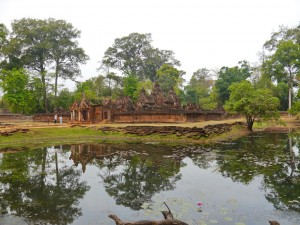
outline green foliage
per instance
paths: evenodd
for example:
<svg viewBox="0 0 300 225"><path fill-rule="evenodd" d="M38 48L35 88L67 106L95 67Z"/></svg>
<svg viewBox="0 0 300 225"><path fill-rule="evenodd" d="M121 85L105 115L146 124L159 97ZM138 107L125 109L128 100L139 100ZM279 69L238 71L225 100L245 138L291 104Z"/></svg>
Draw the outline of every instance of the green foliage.
<svg viewBox="0 0 300 225"><path fill-rule="evenodd" d="M143 88L146 92L146 93L150 94L150 92L151 92L153 88L153 83L149 80L145 80L147 81L139 82L138 83L137 92L140 93Z"/></svg>
<svg viewBox="0 0 300 225"><path fill-rule="evenodd" d="M124 85L124 95L129 97L134 101L136 101L138 97L139 92L138 91L138 78L136 76L132 75L125 77L123 81Z"/></svg>
<svg viewBox="0 0 300 225"><path fill-rule="evenodd" d="M75 92L74 96L75 100L79 101L81 100L83 96L87 99L92 101L96 101L99 100L99 99L94 91L92 91L94 84L92 79L90 79L80 83L77 83Z"/></svg>
<svg viewBox="0 0 300 225"><path fill-rule="evenodd" d="M288 96L288 105L285 109L292 107L292 101L293 87L298 86L297 79L300 73L300 60L299 62L300 54L300 24L296 27L289 28L284 26L280 27L279 31L273 33L270 40L267 41L264 46L266 49L270 51L271 55L267 57L263 64L263 73L270 78L277 81L278 83L285 82L288 86L287 94Z"/></svg>
<svg viewBox="0 0 300 225"><path fill-rule="evenodd" d="M4 92L3 100L7 103L9 108L11 112L28 114L32 112L34 110L33 105L33 95L29 88L28 84L29 82L29 77L28 72L27 74L25 70L21 69L19 70L7 71L3 71L1 79L2 79L1 86Z"/></svg>
<svg viewBox="0 0 300 225"><path fill-rule="evenodd" d="M83 49L78 46L78 42L77 40L80 36L80 31L74 28L72 24L67 22L63 20L59 20L49 19L47 25L47 30L50 34L49 45L51 45L51 57L54 62L55 66L55 76L54 95L57 96L58 78L75 80L73 79L80 75L80 69L79 65L84 63L88 60L88 56L85 53Z"/></svg>
<svg viewBox="0 0 300 225"><path fill-rule="evenodd" d="M6 44L7 40L7 36L9 32L5 25L1 23L0 24L0 65L2 64L3 50L3 46ZM1 70L1 65L0 68Z"/></svg>
<svg viewBox="0 0 300 225"><path fill-rule="evenodd" d="M157 72L157 80L160 86L162 91L166 94L170 91L168 90L178 90L179 85L181 85L181 75L179 70L168 64L164 64Z"/></svg>
<svg viewBox="0 0 300 225"><path fill-rule="evenodd" d="M65 88L60 91L58 96L53 96L54 98L53 102L54 101L52 105L56 106L57 107L55 108L60 107L65 110L69 110L70 105L75 101L75 97L73 92L71 92L66 88Z"/></svg>
<svg viewBox="0 0 300 225"><path fill-rule="evenodd" d="M231 91L229 100L225 103L225 110L231 113L236 113L245 116L247 123L248 129L251 130L254 122L260 119L267 120L279 118L279 114L277 110L279 106L279 99L273 96L272 92L268 89L255 89L253 85L248 81L243 81L241 82L232 84L229 89Z"/></svg>
<svg viewBox="0 0 300 225"><path fill-rule="evenodd" d="M282 81L280 82L272 82L272 80L267 77L266 74L263 74L260 78L254 85L256 89L266 88L272 91L275 97L277 97L280 101L280 105L279 110L284 111L288 108L288 85L287 83Z"/></svg>
<svg viewBox="0 0 300 225"><path fill-rule="evenodd" d="M281 82L277 84L275 88L275 95L280 101L280 106L279 110L284 111L288 108L288 84L283 82Z"/></svg>
<svg viewBox="0 0 300 225"><path fill-rule="evenodd" d="M298 101L299 102L295 102L291 108L291 109L288 110L288 111L290 114L295 115L299 114L300 110L300 102Z"/></svg>
<svg viewBox="0 0 300 225"><path fill-rule="evenodd" d="M300 23L298 26L292 27L290 28L286 26L280 26L278 31L273 32L271 36L270 40L266 41L264 45L264 48L270 51L272 51L276 50L279 43L279 42L283 41L287 41L291 40L295 43L300 44Z"/></svg>
<svg viewBox="0 0 300 225"><path fill-rule="evenodd" d="M179 61L174 58L174 52L167 50L161 50L152 47L151 43L152 41L151 34L146 34L132 33L127 36L120 38L115 39L113 46L108 48L104 54L103 61L101 62L109 68L113 68L119 70L125 75L133 75L137 76L140 81L147 79L154 81L156 77L156 72L163 64L167 63L173 65L180 65Z"/></svg>
<svg viewBox="0 0 300 225"><path fill-rule="evenodd" d="M217 108L219 106L218 103L218 94L217 90L215 86L213 86L210 94L208 97L201 100L200 99L200 104L203 109L210 110Z"/></svg>
<svg viewBox="0 0 300 225"><path fill-rule="evenodd" d="M104 91L103 96L110 96L114 98L120 95L121 93L121 88L123 80L123 78L119 76L112 72L106 74L104 81ZM106 90L107 88L107 92Z"/></svg>
<svg viewBox="0 0 300 225"><path fill-rule="evenodd" d="M202 105L207 105L209 96L213 83L211 73L208 69L204 68L201 68L194 72L187 86L184 88L186 96L186 102L190 102L194 104L199 105L202 107Z"/></svg>
<svg viewBox="0 0 300 225"><path fill-rule="evenodd" d="M242 61L238 62L239 66L231 67L232 68L226 67L222 67L219 72L218 74L218 78L215 84L216 92L217 90L218 96L219 104L222 105L226 102L225 101L229 99L229 94L230 96L229 90L229 86L235 82L240 82L247 79L251 75L252 71L252 69L247 61Z"/></svg>
<svg viewBox="0 0 300 225"><path fill-rule="evenodd" d="M43 98L43 102L45 111L49 111L48 96L48 91L51 84L50 82L54 79L54 95L57 96L58 77L65 79L73 79L80 74L79 64L84 63L88 58L82 49L78 47L77 39L81 33L78 30L74 29L72 25L62 20L49 19L45 20L26 18L12 21L12 30L9 41L4 47L5 56L9 59L4 67L10 69L14 68L26 67L34 71L37 71L42 85L41 94ZM50 76L53 71L54 77Z"/></svg>

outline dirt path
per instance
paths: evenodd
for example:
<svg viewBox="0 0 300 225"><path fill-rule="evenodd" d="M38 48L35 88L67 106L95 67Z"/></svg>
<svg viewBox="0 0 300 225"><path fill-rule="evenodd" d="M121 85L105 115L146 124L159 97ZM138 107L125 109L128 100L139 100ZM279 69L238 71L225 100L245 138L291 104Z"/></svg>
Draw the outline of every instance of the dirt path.
<svg viewBox="0 0 300 225"><path fill-rule="evenodd" d="M230 124L236 122L243 122L245 121L242 117L237 119L233 119L213 121L190 122L184 123L93 123L95 124L88 123L80 124L80 126L89 127L104 127L106 126L113 127L140 126L169 126L192 127L196 127L200 128L204 127L208 125L212 125L226 123ZM47 128L52 127L63 128L70 127L73 125L70 123L65 123L61 124L57 123L38 122L24 121L17 121L9 120L7 121L0 121L0 131L2 131L19 128L19 129L24 128ZM286 117L281 118L285 125L275 124L270 123L267 127L270 131L275 130L287 130L300 128L300 121L292 117ZM266 129L266 127L262 127L262 129Z"/></svg>

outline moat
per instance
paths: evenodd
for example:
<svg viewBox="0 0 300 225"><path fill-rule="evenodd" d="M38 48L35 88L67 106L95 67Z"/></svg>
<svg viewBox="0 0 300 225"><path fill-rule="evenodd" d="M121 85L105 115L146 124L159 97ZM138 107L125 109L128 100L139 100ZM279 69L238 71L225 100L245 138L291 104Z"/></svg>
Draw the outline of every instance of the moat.
<svg viewBox="0 0 300 225"><path fill-rule="evenodd" d="M0 153L0 224L6 225L11 224L103 224L111 225L115 224L107 215L115 214L125 221L130 221L147 219L162 220L161 210L167 210L163 202L167 203L175 217L191 225L198 224L247 225L261 225L268 224L268 220L277 220L282 225L300 225L300 177L299 136L290 134L280 134L254 133L249 136L233 142L223 143L213 146L166 146L155 143L135 144L91 144L51 146L44 148L28 149L13 153Z"/></svg>

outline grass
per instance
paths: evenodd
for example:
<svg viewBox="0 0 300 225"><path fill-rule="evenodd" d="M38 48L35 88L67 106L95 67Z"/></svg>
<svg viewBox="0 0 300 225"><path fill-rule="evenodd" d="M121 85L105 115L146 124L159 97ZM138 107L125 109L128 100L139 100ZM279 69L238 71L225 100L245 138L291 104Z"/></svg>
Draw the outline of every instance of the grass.
<svg viewBox="0 0 300 225"><path fill-rule="evenodd" d="M230 131L220 135L212 135L208 137L201 137L197 139L189 138L184 136L168 135L160 135L156 134L144 136L132 135L119 132L102 132L97 129L104 126L116 127L135 126L163 126L202 127L213 124L228 123L233 123L237 121L243 121L243 119L230 119L232 120L214 121L207 121L192 123L180 123L176 124L172 123L164 123L158 124L154 123L136 124L90 124L72 127L68 124L38 123L14 121L9 121L10 126L0 128L0 131L8 130L18 128L26 128L30 131L26 133L17 132L10 136L0 136L0 149L8 149L27 148L38 146L46 146L58 144L92 143L115 142L132 142L136 143L155 142L173 144L209 144L225 140L234 140L249 133L245 127L235 126ZM261 130L271 126L275 126L275 124L267 123L260 124L255 124L254 129ZM289 118L283 118L283 121L287 121L288 124L292 124L296 121Z"/></svg>

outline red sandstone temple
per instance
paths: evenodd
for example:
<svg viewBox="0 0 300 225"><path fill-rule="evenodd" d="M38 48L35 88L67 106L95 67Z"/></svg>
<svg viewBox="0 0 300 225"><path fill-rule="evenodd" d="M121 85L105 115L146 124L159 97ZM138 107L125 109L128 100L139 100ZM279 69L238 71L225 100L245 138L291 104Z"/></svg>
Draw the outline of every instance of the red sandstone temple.
<svg viewBox="0 0 300 225"><path fill-rule="evenodd" d="M135 105L129 97L122 97L114 101L109 99L98 105L92 105L84 96L80 103L74 102L70 107L70 112L71 116L70 121L74 123L78 122L81 123L87 122L91 123L104 122L104 121L111 122L138 123L151 123L172 122L170 123L192 122L208 120L219 120L228 117L224 110L220 110L204 111L194 105L190 104L184 107L181 106L179 99L175 92L172 90L165 96L161 90L159 84L156 83L150 95L143 89L140 94L139 98Z"/></svg>

